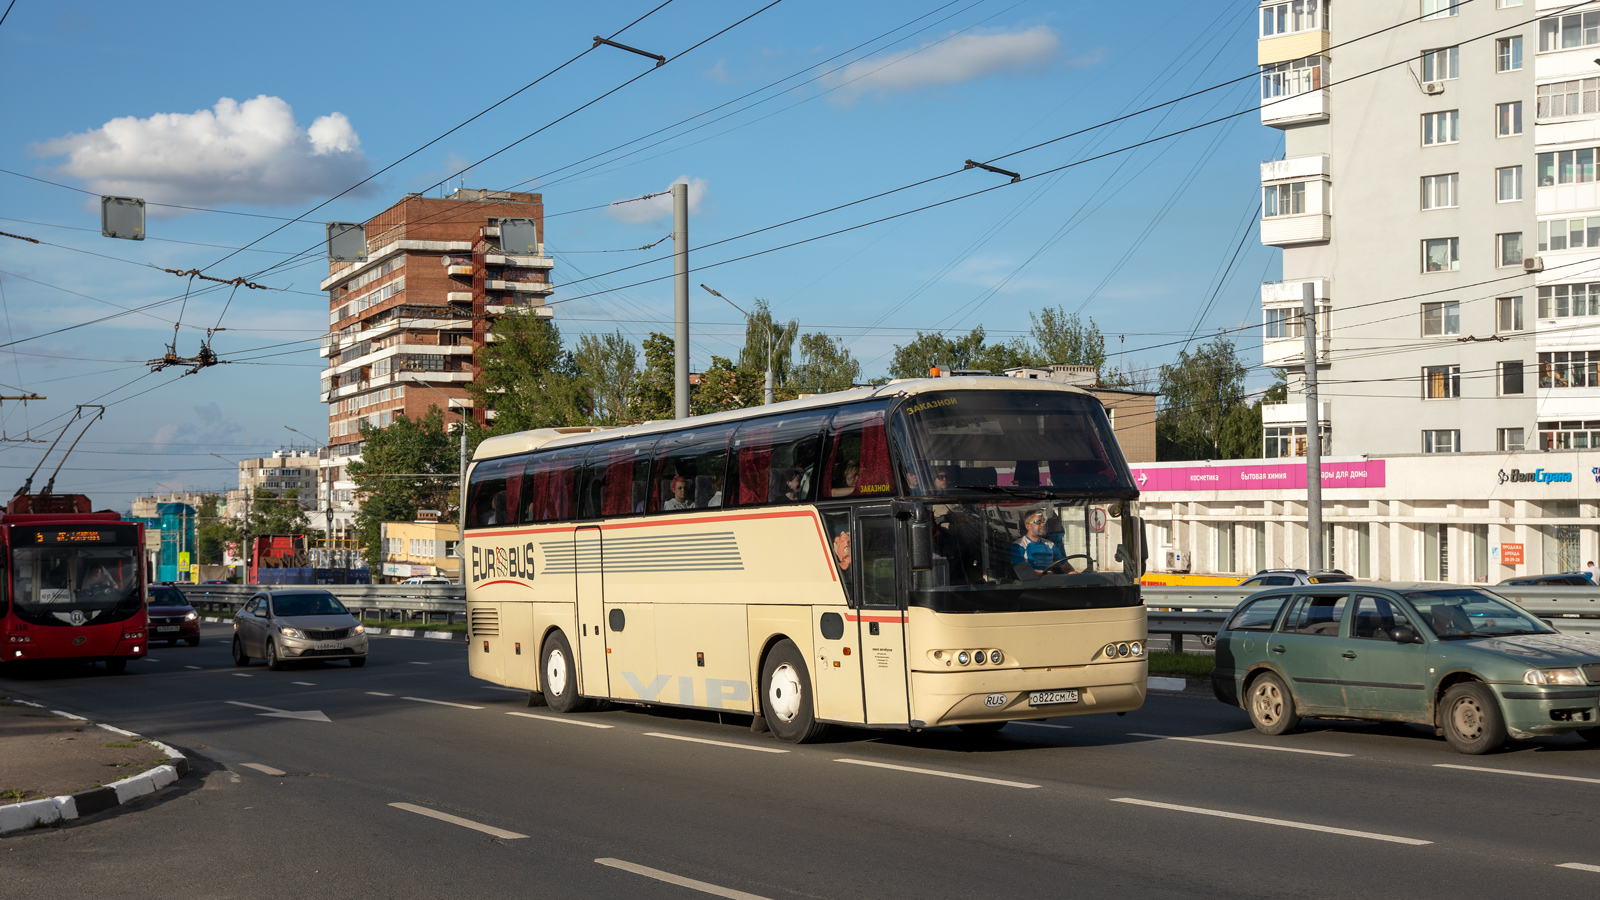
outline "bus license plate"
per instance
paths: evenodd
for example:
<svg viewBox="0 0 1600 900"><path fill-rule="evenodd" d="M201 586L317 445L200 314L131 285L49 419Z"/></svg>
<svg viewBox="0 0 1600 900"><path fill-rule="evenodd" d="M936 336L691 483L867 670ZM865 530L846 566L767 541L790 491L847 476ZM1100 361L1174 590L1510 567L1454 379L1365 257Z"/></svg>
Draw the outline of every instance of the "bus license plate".
<svg viewBox="0 0 1600 900"><path fill-rule="evenodd" d="M324 642L319 642L316 649L321 650L337 650L340 646L338 642L334 641L322 641Z"/></svg>
<svg viewBox="0 0 1600 900"><path fill-rule="evenodd" d="M157 632L175 632L180 630L179 626L159 626L154 629Z"/></svg>
<svg viewBox="0 0 1600 900"><path fill-rule="evenodd" d="M1079 691L1075 689L1062 690L1034 691L1029 693L1029 706L1036 706L1077 703L1079 699Z"/></svg>

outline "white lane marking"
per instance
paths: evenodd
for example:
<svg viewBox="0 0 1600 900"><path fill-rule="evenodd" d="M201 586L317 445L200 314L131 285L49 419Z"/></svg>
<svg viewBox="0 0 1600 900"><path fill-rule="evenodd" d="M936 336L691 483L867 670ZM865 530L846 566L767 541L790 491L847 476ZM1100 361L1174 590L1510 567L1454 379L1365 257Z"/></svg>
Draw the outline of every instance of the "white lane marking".
<svg viewBox="0 0 1600 900"><path fill-rule="evenodd" d="M451 702L435 700L424 698L404 696L400 698L405 700L472 710L480 710L484 707Z"/></svg>
<svg viewBox="0 0 1600 900"><path fill-rule="evenodd" d="M1600 866L1580 863L1565 863L1563 864L1558 864L1557 867L1592 872L1600 872Z"/></svg>
<svg viewBox="0 0 1600 900"><path fill-rule="evenodd" d="M396 696L388 693L374 692L370 692L370 691L365 693L369 694L368 695L384 697L391 697Z"/></svg>
<svg viewBox="0 0 1600 900"><path fill-rule="evenodd" d="M194 670L199 670L203 667L191 665L185 665L184 668Z"/></svg>
<svg viewBox="0 0 1600 900"><path fill-rule="evenodd" d="M315 686L315 683L296 681L291 683L299 686Z"/></svg>
<svg viewBox="0 0 1600 900"><path fill-rule="evenodd" d="M583 721L578 719L511 711L508 715L581 726L602 729L609 729L614 727L613 725L594 722Z"/></svg>
<svg viewBox="0 0 1600 900"><path fill-rule="evenodd" d="M264 764L256 763L243 763L242 766L253 769L271 776L285 776L287 772Z"/></svg>
<svg viewBox="0 0 1600 900"><path fill-rule="evenodd" d="M1164 803L1126 797L1113 798L1111 802L1122 803L1258 823L1376 840L1418 846L1432 844L1430 841L1372 832L1367 832L1273 818L1255 816L1218 810Z"/></svg>
<svg viewBox="0 0 1600 900"><path fill-rule="evenodd" d="M944 771L845 758L834 761L848 764L880 768L978 782L1028 789L1039 788L1039 785Z"/></svg>
<svg viewBox="0 0 1600 900"><path fill-rule="evenodd" d="M681 741L712 745L760 752L775 753L788 753L788 750L779 748L758 746L746 744L705 739L657 732L643 733L648 736Z"/></svg>
<svg viewBox="0 0 1600 900"><path fill-rule="evenodd" d="M596 863L671 884L691 889L730 900L769 900L765 897L693 879L645 866L613 858L597 858Z"/></svg>
<svg viewBox="0 0 1600 900"><path fill-rule="evenodd" d="M145 656L144 661L153 662L160 662L160 660L154 658L146 657Z"/></svg>
<svg viewBox="0 0 1600 900"><path fill-rule="evenodd" d="M504 839L524 839L525 835L486 825L466 819L413 804L396 802L387 805L395 808L425 816L474 830Z"/></svg>
<svg viewBox="0 0 1600 900"><path fill-rule="evenodd" d="M255 704L232 700L223 702L233 705L267 711L257 715L268 717L274 717L312 721L332 722L327 716L318 710L296 711L283 710Z"/></svg>
<svg viewBox="0 0 1600 900"><path fill-rule="evenodd" d="M237 677L253 677L253 675L245 673L230 673Z"/></svg>
<svg viewBox="0 0 1600 900"><path fill-rule="evenodd" d="M487 689L501 691L520 693L527 693L527 691L521 689L497 686L483 686Z"/></svg>
<svg viewBox="0 0 1600 900"><path fill-rule="evenodd" d="M1345 758L1350 758L1353 754L1288 747L1255 744L1190 737L1173 736L1143 733L1129 733L1129 736L1207 744L1241 748L1295 753Z"/></svg>
<svg viewBox="0 0 1600 900"><path fill-rule="evenodd" d="M1486 773L1513 775L1527 777L1570 781L1594 784L1600 784L1600 778L1595 778L1538 773L1514 770L1453 764L1433 764L1436 767Z"/></svg>
<svg viewBox="0 0 1600 900"><path fill-rule="evenodd" d="M1019 721L1007 723L1009 725L1015 725L1039 728L1067 730L1071 730L1073 726L1034 722Z"/></svg>
<svg viewBox="0 0 1600 900"><path fill-rule="evenodd" d="M418 665L431 665L431 662L410 661L409 664Z"/></svg>

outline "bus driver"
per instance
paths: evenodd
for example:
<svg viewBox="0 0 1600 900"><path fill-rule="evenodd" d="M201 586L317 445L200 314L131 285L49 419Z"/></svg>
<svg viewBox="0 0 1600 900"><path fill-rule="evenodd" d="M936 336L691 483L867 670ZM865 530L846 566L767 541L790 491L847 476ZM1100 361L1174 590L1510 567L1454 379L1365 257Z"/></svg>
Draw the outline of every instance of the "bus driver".
<svg viewBox="0 0 1600 900"><path fill-rule="evenodd" d="M1035 510L1025 514L1024 523L1025 534L1012 544L1010 561L1020 576L1029 570L1035 576L1042 575L1059 561L1065 559L1065 553L1057 543L1045 537L1046 513L1042 510ZM1068 563L1060 563L1062 573L1070 573L1074 571Z"/></svg>

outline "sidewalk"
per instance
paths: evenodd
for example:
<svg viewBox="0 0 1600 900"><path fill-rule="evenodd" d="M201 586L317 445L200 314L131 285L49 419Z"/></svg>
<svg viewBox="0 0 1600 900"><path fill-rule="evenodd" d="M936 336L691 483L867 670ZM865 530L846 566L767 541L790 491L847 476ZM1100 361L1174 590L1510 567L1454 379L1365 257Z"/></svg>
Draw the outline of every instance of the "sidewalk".
<svg viewBox="0 0 1600 900"><path fill-rule="evenodd" d="M65 821L107 809L171 784L188 771L187 759L166 745L108 726L47 708L10 690L0 697L0 834Z"/></svg>

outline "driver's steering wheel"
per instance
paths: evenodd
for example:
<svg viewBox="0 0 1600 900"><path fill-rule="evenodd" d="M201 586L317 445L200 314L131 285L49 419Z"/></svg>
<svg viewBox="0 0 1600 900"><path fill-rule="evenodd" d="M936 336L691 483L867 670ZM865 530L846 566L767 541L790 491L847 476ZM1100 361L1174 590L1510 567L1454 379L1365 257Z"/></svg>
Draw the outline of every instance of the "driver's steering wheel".
<svg viewBox="0 0 1600 900"><path fill-rule="evenodd" d="M1043 574L1063 574L1057 570L1061 567L1067 565L1071 560L1081 558L1086 562L1081 571L1088 572L1093 572L1093 560L1088 554L1072 554L1066 556L1051 563L1043 572Z"/></svg>

